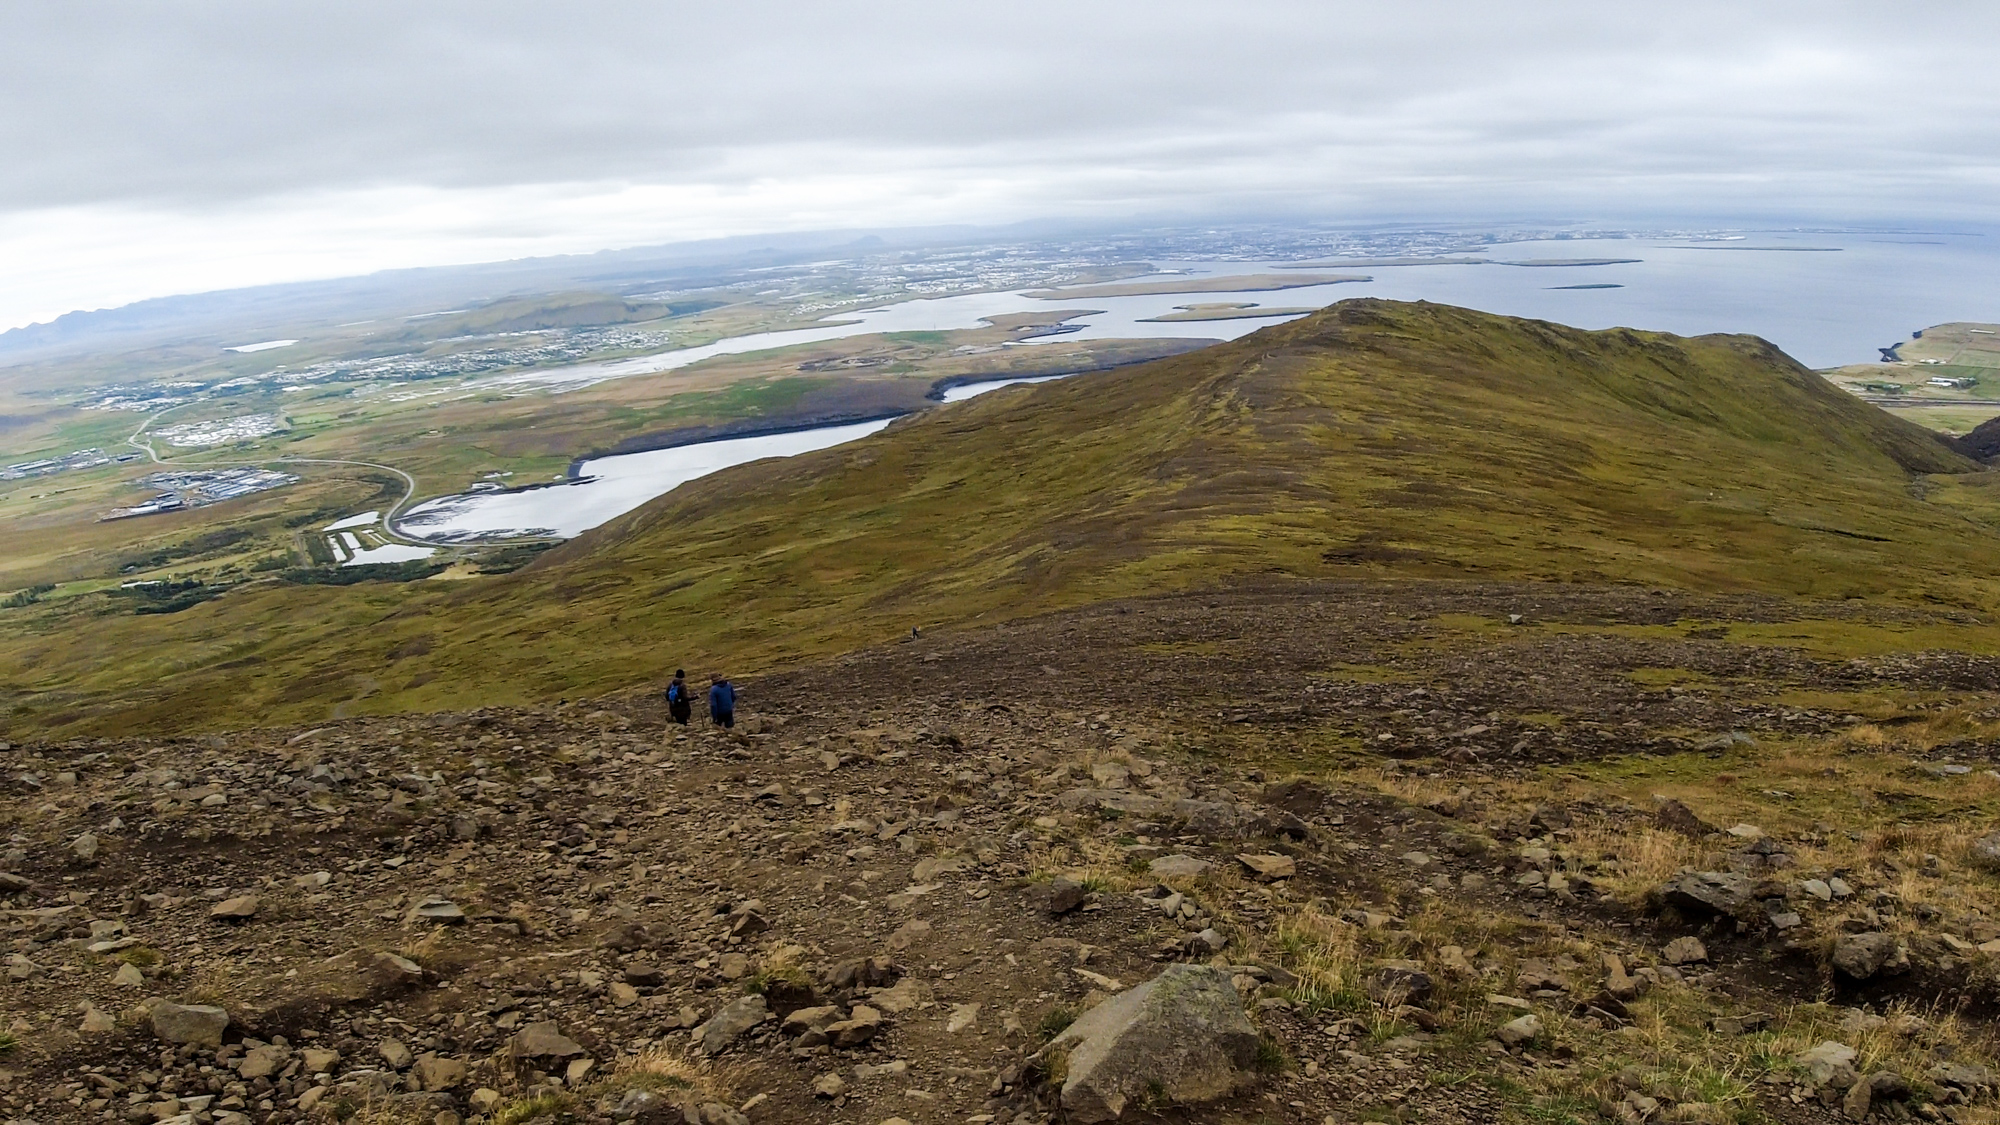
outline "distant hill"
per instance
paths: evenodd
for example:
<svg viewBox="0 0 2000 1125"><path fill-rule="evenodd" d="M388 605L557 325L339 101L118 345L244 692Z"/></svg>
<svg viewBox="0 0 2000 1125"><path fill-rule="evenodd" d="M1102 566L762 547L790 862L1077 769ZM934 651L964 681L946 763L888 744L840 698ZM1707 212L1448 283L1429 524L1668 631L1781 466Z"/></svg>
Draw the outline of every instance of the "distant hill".
<svg viewBox="0 0 2000 1125"><path fill-rule="evenodd" d="M503 577L473 582L238 592L164 620L103 617L36 642L6 641L0 661L17 669L0 687L50 725L225 725L363 710L456 706L604 692L687 666L754 668L892 639L912 627L994 620L1097 600L1255 579L1422 576L1650 585L1985 608L2000 599L1995 475L1921 429L1845 394L1758 338L1581 330L1442 306L1360 299L1199 352L1105 374L1009 390L912 417L865 441L784 461L748 465L690 484Z"/></svg>
<svg viewBox="0 0 2000 1125"><path fill-rule="evenodd" d="M739 271L806 262L822 257L961 243L997 236L1047 233L1048 224L1027 223L1004 228L930 227L875 233L828 231L735 237L580 254L474 264L387 270L362 276L258 286L149 299L114 308L68 312L48 322L0 331L0 365L198 340L234 343L292 335L310 327L371 318L404 316L485 303L512 296L553 293L582 288L626 292L677 285L713 284Z"/></svg>

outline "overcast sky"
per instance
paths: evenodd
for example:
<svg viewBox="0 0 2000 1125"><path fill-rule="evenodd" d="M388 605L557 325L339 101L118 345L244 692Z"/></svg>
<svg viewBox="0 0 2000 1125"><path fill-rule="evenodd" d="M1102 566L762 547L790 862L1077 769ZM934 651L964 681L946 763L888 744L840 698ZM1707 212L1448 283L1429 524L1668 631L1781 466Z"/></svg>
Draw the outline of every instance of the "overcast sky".
<svg viewBox="0 0 2000 1125"><path fill-rule="evenodd" d="M1062 3L550 2L32 0L0 9L0 328L145 297L257 283L770 231L1071 217L1309 215L1323 220L1772 215L1825 219L2000 219L2000 69L1990 63L2000 4L1981 2L1434 0L1066 1Z"/></svg>

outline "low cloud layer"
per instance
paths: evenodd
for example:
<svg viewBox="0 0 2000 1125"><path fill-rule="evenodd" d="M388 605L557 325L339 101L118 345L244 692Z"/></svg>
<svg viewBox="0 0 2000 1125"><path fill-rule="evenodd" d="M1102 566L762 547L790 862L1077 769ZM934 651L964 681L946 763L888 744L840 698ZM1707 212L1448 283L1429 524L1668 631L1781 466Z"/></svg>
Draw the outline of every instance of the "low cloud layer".
<svg viewBox="0 0 2000 1125"><path fill-rule="evenodd" d="M148 295L412 264L475 260L768 230L1072 216L1306 214L1327 218L1774 213L1857 219L1992 219L2000 168L2000 81L1985 55L2000 18L1993 4L1770 3L1420 2L869 4L206 3L71 2L10 10L0 58L0 326Z"/></svg>

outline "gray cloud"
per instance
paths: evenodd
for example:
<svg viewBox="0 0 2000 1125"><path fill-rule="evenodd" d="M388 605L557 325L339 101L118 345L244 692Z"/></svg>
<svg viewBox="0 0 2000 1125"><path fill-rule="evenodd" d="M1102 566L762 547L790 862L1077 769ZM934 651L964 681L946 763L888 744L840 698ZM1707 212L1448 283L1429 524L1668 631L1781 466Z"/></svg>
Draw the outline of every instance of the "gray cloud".
<svg viewBox="0 0 2000 1125"><path fill-rule="evenodd" d="M1916 188L1932 203L1975 202L1958 173L1990 175L2000 139L1999 81L1980 53L2000 22L1993 4L1581 3L1031 3L1010 5L762 3L205 3L137 2L14 6L0 41L0 144L17 156L0 175L0 206L15 208L130 200L198 205L303 191L406 184L455 187L588 181L691 181L728 185L809 171L899 167L930 175L1047 175L1062 207L1080 172L1140 173L1163 199L1243 175L1255 189L1314 194L1351 182L1363 197L1401 185L1573 185L1665 176L1809 185L1834 198Z"/></svg>
<svg viewBox="0 0 2000 1125"><path fill-rule="evenodd" d="M1766 210L1876 217L1991 214L2000 155L2000 77L1984 55L2000 24L1992 3L1494 2L1490 0L1014 3L519 3L68 0L9 6L0 21L0 258L9 257L5 221L60 208L118 217L119 238L228 238L235 215L336 238L345 199L357 215L421 192L426 206L348 237L377 240L382 262L445 259L523 245L894 219L981 221L1048 215L1307 210L1339 215ZM456 235L409 241L462 198ZM621 192L669 198L609 220Z"/></svg>

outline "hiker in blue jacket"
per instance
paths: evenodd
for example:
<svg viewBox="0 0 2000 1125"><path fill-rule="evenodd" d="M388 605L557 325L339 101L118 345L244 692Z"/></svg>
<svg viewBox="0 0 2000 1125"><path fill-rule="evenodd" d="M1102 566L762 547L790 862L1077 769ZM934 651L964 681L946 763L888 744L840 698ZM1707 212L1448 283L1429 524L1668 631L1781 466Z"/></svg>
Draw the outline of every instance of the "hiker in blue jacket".
<svg viewBox="0 0 2000 1125"><path fill-rule="evenodd" d="M689 686L685 680L685 671L677 668L673 679L666 692L666 698L669 705L671 721L682 726L688 725L692 710L692 700Z"/></svg>
<svg viewBox="0 0 2000 1125"><path fill-rule="evenodd" d="M708 694L708 705L712 723L726 729L733 728L735 696L733 685L725 678L720 676L713 676Z"/></svg>

